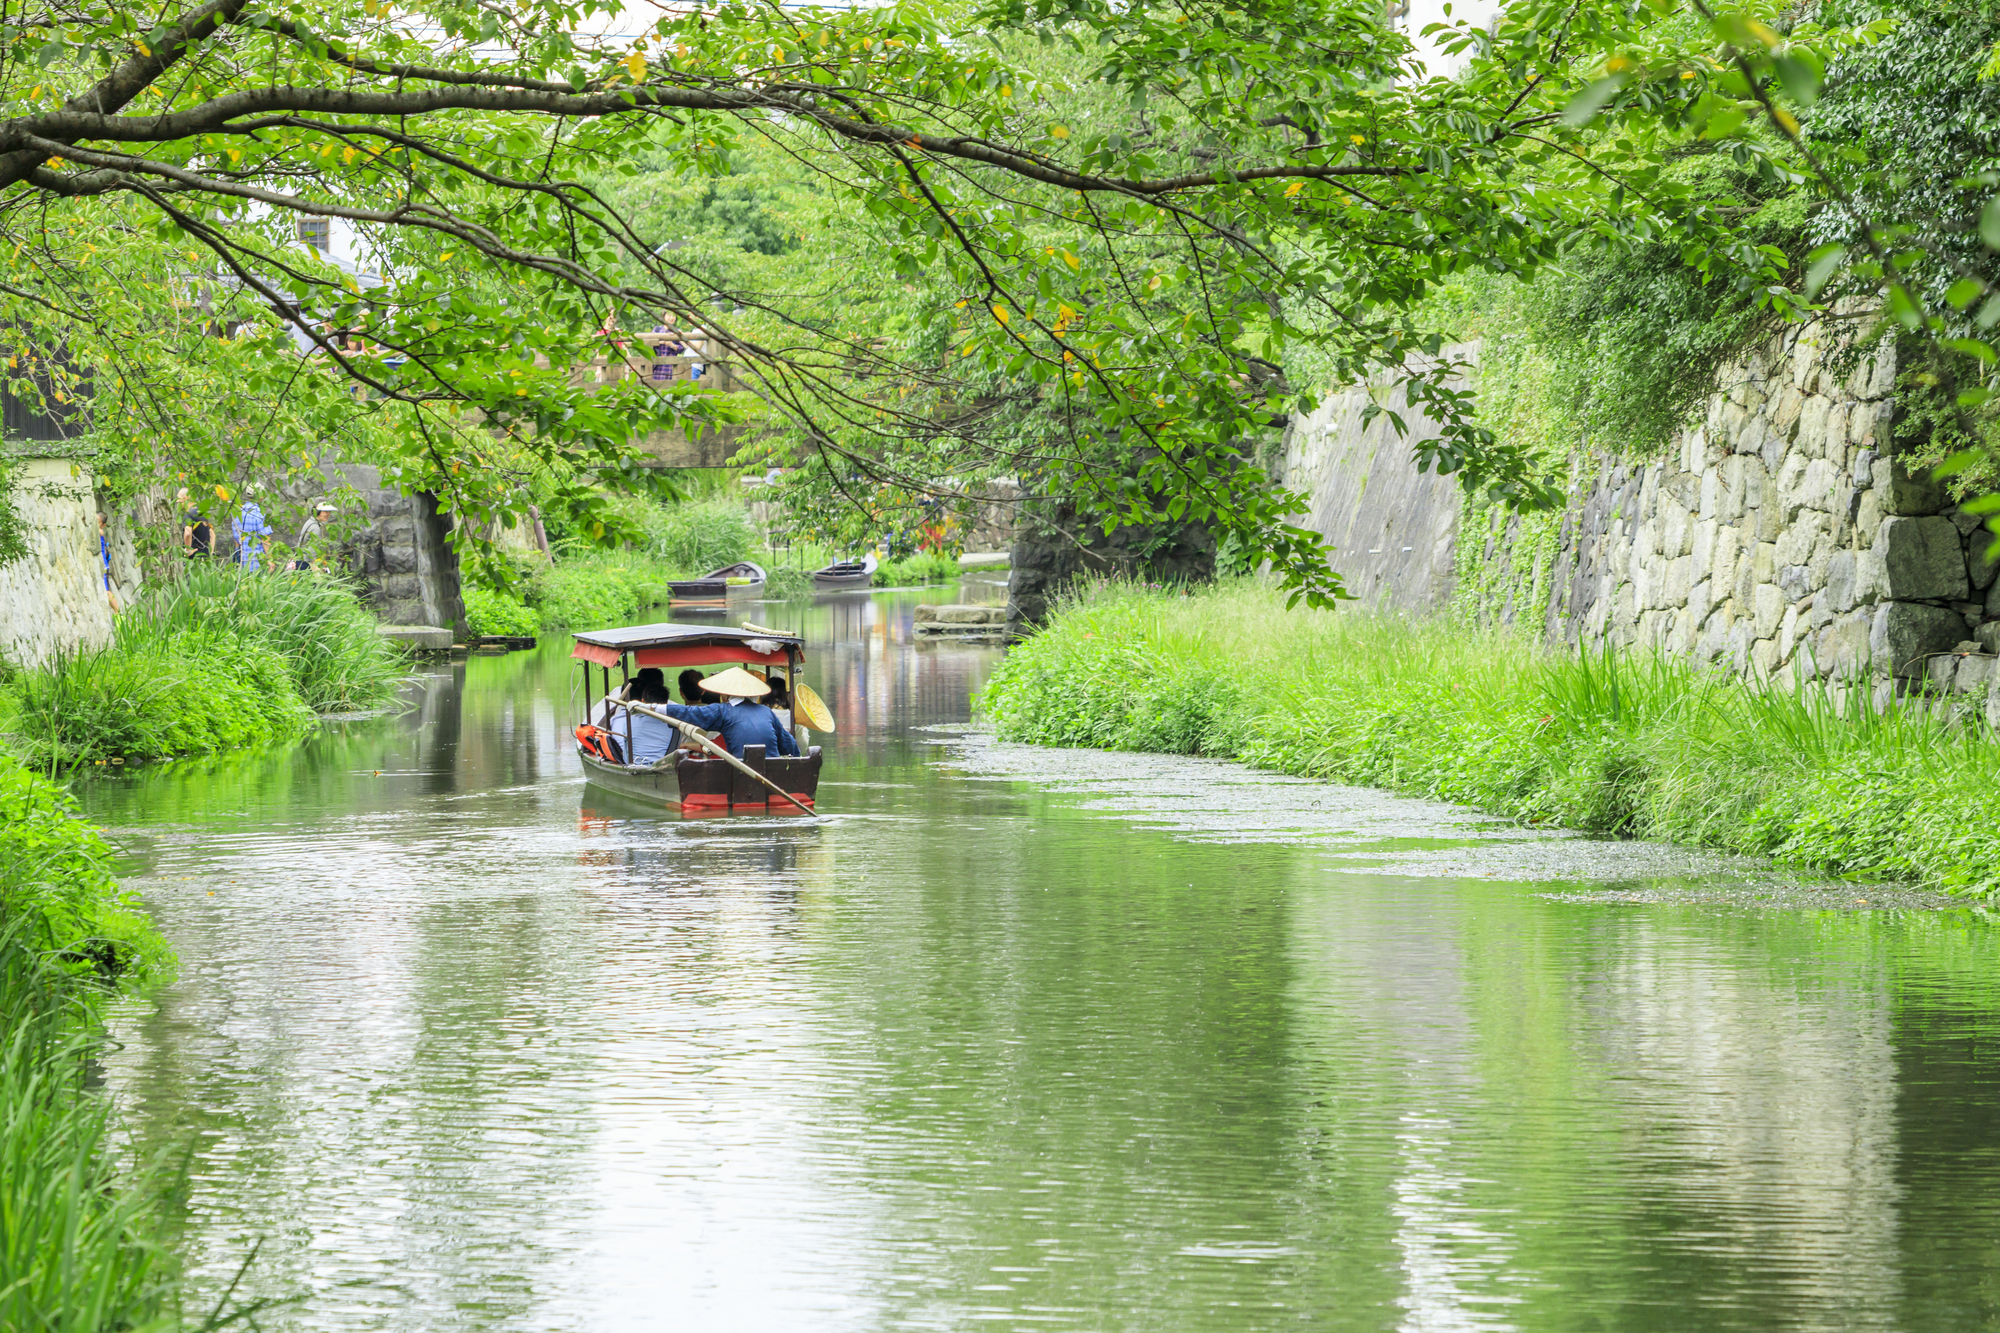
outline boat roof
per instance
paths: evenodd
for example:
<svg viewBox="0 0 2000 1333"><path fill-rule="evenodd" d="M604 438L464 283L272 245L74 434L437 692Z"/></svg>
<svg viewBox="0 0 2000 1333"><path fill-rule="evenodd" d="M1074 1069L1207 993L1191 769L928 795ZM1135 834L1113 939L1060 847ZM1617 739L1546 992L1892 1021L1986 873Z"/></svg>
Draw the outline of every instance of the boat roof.
<svg viewBox="0 0 2000 1333"><path fill-rule="evenodd" d="M772 641L784 645L804 645L803 637L780 633L712 625L660 623L575 633L573 637L581 643L623 651L659 646L724 646L740 644L752 639Z"/></svg>
<svg viewBox="0 0 2000 1333"><path fill-rule="evenodd" d="M572 657L609 668L630 652L637 666L694 666L730 662L758 665L785 665L792 654L803 655L804 639L797 635L722 626L663 623L575 633Z"/></svg>

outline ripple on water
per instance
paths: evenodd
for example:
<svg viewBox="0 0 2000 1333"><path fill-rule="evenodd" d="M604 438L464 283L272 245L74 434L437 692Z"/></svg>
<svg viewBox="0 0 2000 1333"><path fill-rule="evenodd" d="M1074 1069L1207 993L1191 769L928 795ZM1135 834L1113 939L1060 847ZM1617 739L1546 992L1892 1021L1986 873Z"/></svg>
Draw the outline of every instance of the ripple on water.
<svg viewBox="0 0 2000 1333"><path fill-rule="evenodd" d="M262 1320L273 1330L951 1330L984 1323L1066 1329L1784 1330L2000 1329L1992 1110L2000 1101L2000 963L1990 930L1947 912L1714 911L1698 897L1812 907L1814 890L1751 862L1513 826L1476 813L1204 761L1015 748L913 724L959 723L992 651L908 643L909 598L855 597L800 613L842 731L831 741L826 820L681 821L615 805L583 787L561 729L572 668L559 654L480 660L421 684L413 713L320 736L298 750L98 789L95 806L131 834L140 887L184 960L174 984L121 1012L105 1070L144 1149L192 1141L187 1250L203 1298L219 1293L258 1240L249 1291L295 1301Z"/></svg>

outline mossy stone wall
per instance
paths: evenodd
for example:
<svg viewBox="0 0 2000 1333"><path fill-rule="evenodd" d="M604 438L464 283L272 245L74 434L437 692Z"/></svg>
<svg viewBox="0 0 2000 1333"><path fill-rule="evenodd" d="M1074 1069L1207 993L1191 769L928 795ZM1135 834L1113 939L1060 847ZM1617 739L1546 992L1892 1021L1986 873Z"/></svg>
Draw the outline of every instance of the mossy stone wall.
<svg viewBox="0 0 2000 1333"><path fill-rule="evenodd" d="M1402 441L1360 421L1368 397L1360 389L1332 395L1320 411L1295 423L1287 441L1286 480L1312 498L1307 522L1336 546L1335 561L1365 599L1409 611L1455 610L1475 618L1536 624L1549 640L1660 649L1764 678L1794 671L1835 679L1873 675L1885 690L1931 689L1985 695L1991 655L2000 645L2000 580L1984 553L1991 537L1935 484L1907 470L1893 442L1896 366L1891 346L1859 358L1835 356L1823 325L1786 328L1725 364L1699 422L1682 431L1662 457L1576 452L1568 458L1567 504L1556 514L1512 515L1443 490L1451 481L1417 473L1410 444L1427 427L1416 420ZM1450 577L1439 574L1438 548L1452 552Z"/></svg>

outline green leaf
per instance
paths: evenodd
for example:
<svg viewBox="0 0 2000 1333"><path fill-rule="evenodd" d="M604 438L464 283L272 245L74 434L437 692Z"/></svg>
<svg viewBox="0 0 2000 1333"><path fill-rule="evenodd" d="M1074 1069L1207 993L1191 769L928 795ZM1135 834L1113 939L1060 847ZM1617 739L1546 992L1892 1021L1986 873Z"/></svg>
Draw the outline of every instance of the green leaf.
<svg viewBox="0 0 2000 1333"><path fill-rule="evenodd" d="M1932 469L1932 478L1941 479L1957 475L1984 460L1986 456L1985 451L1978 449L1965 449L1952 454Z"/></svg>
<svg viewBox="0 0 2000 1333"><path fill-rule="evenodd" d="M1831 243L1814 251L1807 272L1805 282L1805 293L1809 299L1815 298L1837 272L1845 260L1847 252L1845 246Z"/></svg>
<svg viewBox="0 0 2000 1333"><path fill-rule="evenodd" d="M1979 295L1985 290L1985 284L1977 279L1963 278L1951 285L1946 294L1946 300L1955 309L1964 310Z"/></svg>
<svg viewBox="0 0 2000 1333"><path fill-rule="evenodd" d="M1625 85L1626 79L1622 76L1615 75L1595 81L1572 98L1562 114L1563 121L1573 126L1580 126L1587 123L1615 98Z"/></svg>
<svg viewBox="0 0 2000 1333"><path fill-rule="evenodd" d="M1789 95L1802 106L1811 107L1819 98L1821 82L1819 72L1797 56L1790 54L1777 57L1775 64L1779 79Z"/></svg>
<svg viewBox="0 0 2000 1333"><path fill-rule="evenodd" d="M1991 249L2000 250L2000 194L1988 199L1981 213L1979 228L1982 241Z"/></svg>

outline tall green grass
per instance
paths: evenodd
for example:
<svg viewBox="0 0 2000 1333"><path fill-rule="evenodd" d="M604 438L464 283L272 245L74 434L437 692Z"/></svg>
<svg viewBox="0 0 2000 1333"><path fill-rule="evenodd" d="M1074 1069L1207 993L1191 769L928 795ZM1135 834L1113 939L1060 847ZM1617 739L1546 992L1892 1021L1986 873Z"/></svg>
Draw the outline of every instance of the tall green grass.
<svg viewBox="0 0 2000 1333"><path fill-rule="evenodd" d="M750 557L756 541L745 505L737 498L722 496L651 510L644 524L649 554L671 568L687 571L689 577Z"/></svg>
<svg viewBox="0 0 2000 1333"><path fill-rule="evenodd" d="M79 820L66 792L0 756L0 1330L163 1330L188 1328L177 1309L177 1266L165 1234L165 1175L120 1159L109 1100L85 1083L99 1000L121 985L162 975L172 958L110 874L110 850L95 829Z"/></svg>
<svg viewBox="0 0 2000 1333"><path fill-rule="evenodd" d="M0 731L14 750L41 767L118 762L211 752L299 736L312 725L315 713L375 706L391 699L403 672L398 658L376 632L374 619L344 583L312 572L243 573L232 567L193 571L182 584L153 588L118 620L114 641L106 648L60 654L37 669L14 672L0 687Z"/></svg>
<svg viewBox="0 0 2000 1333"><path fill-rule="evenodd" d="M376 631L376 621L343 579L313 571L278 571L245 575L230 567L218 566L190 572L180 583L153 588L118 621L117 640L121 648L141 650L192 635L206 634L262 646L281 660L302 702L314 712L344 711L378 705L392 698L404 674L399 657Z"/></svg>
<svg viewBox="0 0 2000 1333"><path fill-rule="evenodd" d="M1064 603L1044 630L1013 650L988 685L981 704L1004 738L1040 743L1236 757L1260 766L1461 803L1530 822L1764 854L1836 874L1899 879L1988 898L2000 893L2000 830L1990 812L2000 781L2000 743L1920 701L1878 712L1813 681L1758 688L1671 657L1556 652L1502 633L1344 612L1286 611L1280 594L1242 582L1197 592L1108 587Z"/></svg>

